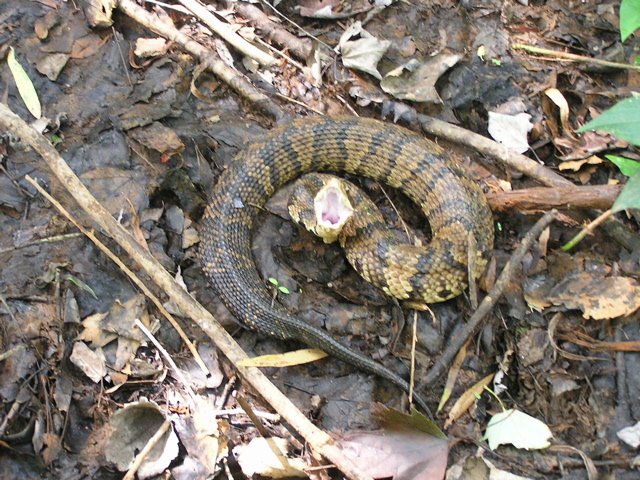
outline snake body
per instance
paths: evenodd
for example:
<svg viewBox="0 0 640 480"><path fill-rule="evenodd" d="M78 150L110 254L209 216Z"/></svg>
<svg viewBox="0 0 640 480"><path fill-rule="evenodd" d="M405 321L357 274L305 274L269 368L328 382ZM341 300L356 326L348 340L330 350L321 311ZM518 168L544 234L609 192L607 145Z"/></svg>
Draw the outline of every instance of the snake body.
<svg viewBox="0 0 640 480"><path fill-rule="evenodd" d="M276 338L297 340L390 381L404 390L409 391L409 384L393 371L340 343L327 333L297 318L277 303L272 305L272 296L255 268L251 250L252 225L261 208L278 188L310 171L344 173L365 177L382 182L405 193L425 213L432 231L432 247L416 258L399 258L399 268L382 270L391 283L399 282L410 290L419 289L429 294L422 299L431 302L444 300L460 293L466 284L469 234L473 233L477 253L475 277L482 273L493 245L493 233L491 213L479 186L465 176L461 166L438 145L403 128L368 119L346 118L312 118L294 122L287 127L275 130L262 141L245 148L221 174L201 222L199 254L204 272L225 305L246 327Z"/></svg>

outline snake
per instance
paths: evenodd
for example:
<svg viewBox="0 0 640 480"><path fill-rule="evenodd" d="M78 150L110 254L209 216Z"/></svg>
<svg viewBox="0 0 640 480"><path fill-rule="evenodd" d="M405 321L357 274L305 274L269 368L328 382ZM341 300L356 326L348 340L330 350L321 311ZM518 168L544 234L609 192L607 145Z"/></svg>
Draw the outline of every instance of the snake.
<svg viewBox="0 0 640 480"><path fill-rule="evenodd" d="M262 139L242 149L220 174L200 223L200 244L198 253L203 271L224 305L242 325L263 335L285 340L296 340L394 384L407 393L410 389L409 382L396 372L341 343L327 332L302 320L272 299L272 293L256 268L251 249L252 226L267 200L281 187L309 172L328 172L366 178L383 183L402 192L421 209L429 224L433 240L416 256L402 256L394 266L381 262L378 268L390 284L401 283L406 291L421 291L417 297L429 303L447 300L463 291L468 281L469 251L475 252L473 277L477 278L485 268L493 248L494 233L492 215L480 186L468 177L461 161L436 143L402 127L376 120L356 117L307 117L273 130ZM427 403L414 392L414 401L428 412Z"/></svg>

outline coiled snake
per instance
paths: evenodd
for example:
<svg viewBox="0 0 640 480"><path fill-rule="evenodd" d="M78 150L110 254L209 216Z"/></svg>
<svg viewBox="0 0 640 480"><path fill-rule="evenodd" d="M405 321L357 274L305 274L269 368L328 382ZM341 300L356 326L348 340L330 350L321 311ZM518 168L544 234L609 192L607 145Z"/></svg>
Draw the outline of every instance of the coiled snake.
<svg viewBox="0 0 640 480"><path fill-rule="evenodd" d="M353 118L310 118L294 122L287 127L275 130L263 140L242 150L220 177L201 223L199 252L203 270L225 305L246 327L272 337L297 340L390 381L404 390L409 391L409 383L389 369L338 342L326 332L310 325L291 314L281 305L272 303L271 294L255 268L251 251L251 235L254 219L266 201L281 186L310 171L349 173L382 182L405 193L424 213L430 224L433 240L416 258L403 254L389 275L413 290L423 292L418 296L426 302L442 301L460 293L467 286L468 238L473 234L477 255L475 278L482 273L493 246L493 230L491 213L479 186L465 176L461 166L438 145L405 129L374 120ZM416 398L423 408L425 402Z"/></svg>

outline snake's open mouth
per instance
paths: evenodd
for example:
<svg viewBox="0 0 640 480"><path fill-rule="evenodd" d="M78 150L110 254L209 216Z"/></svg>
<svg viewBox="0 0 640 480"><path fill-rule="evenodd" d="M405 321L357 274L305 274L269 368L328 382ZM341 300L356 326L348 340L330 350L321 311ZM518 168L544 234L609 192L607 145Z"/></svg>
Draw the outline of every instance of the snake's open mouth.
<svg viewBox="0 0 640 480"><path fill-rule="evenodd" d="M344 186L340 180L336 178L332 178L319 190L314 199L314 208L317 224L315 233L329 243L336 239L345 224L353 214L353 208L345 190Z"/></svg>
<svg viewBox="0 0 640 480"><path fill-rule="evenodd" d="M323 210L320 212L322 220L328 222L333 225L340 223L340 222L344 208L344 205L340 201L339 195L337 191L333 190L327 192L323 206Z"/></svg>

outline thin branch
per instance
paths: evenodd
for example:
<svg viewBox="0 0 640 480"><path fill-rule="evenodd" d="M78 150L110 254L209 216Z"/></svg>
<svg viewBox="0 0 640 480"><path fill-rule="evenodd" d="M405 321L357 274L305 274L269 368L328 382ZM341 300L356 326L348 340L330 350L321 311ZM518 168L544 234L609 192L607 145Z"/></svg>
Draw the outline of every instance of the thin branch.
<svg viewBox="0 0 640 480"><path fill-rule="evenodd" d="M418 119L422 128L426 132L452 142L467 146L480 153L489 156L502 163L550 187L576 187L573 183L541 164L523 155L514 152L502 145L490 139L465 129L425 115L418 114ZM604 225L606 233L627 249L632 250L640 247L640 237L629 230L617 218L611 216ZM597 216L601 212L591 211L590 214Z"/></svg>
<svg viewBox="0 0 640 480"><path fill-rule="evenodd" d="M640 66L629 64L608 61L561 51L557 51L523 44L515 44L511 46L515 50L523 50L528 52L546 56L550 56L560 60L584 63L606 67L621 69L637 70L640 71Z"/></svg>
<svg viewBox="0 0 640 480"><path fill-rule="evenodd" d="M570 250L574 247L588 235L592 233L597 227L607 220L613 215L613 211L609 209L592 221L575 236L568 242L560 248L565 252Z"/></svg>

